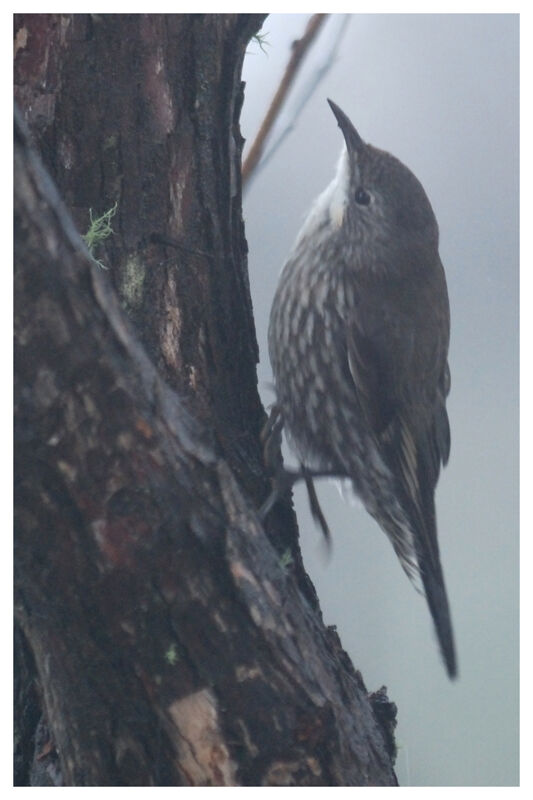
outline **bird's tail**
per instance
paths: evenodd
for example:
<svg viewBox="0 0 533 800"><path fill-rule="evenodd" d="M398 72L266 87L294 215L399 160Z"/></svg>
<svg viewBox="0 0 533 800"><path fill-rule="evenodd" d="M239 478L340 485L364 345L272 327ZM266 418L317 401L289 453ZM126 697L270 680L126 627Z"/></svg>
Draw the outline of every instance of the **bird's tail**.
<svg viewBox="0 0 533 800"><path fill-rule="evenodd" d="M378 521L387 533L392 543L404 570L414 584L425 596L433 621L440 649L448 675L452 679L457 676L457 664L450 610L438 550L436 551L436 534L417 524L414 531L410 527L408 532L405 526L399 529L398 520L385 519L380 514ZM432 540L434 547L429 544Z"/></svg>
<svg viewBox="0 0 533 800"><path fill-rule="evenodd" d="M387 533L405 571L416 586L423 590L431 613L443 659L450 679L457 677L457 663L450 612L438 547L434 495L434 489L438 474L438 466L428 447L415 450L414 445L407 437L407 431L403 430L404 438L399 446L391 449L389 460L397 477L396 492L398 503L395 507L390 501L379 504L371 511ZM384 507L390 511L387 515L382 514Z"/></svg>
<svg viewBox="0 0 533 800"><path fill-rule="evenodd" d="M434 623L441 651L449 677L453 680L457 675L457 663L451 617L438 545L434 493L434 488L438 475L438 463L434 457L430 457L430 450L428 446L418 453L418 480L419 494L416 499L413 518L416 533L414 541L417 554L418 568L425 592L427 601Z"/></svg>
<svg viewBox="0 0 533 800"><path fill-rule="evenodd" d="M450 612L443 574L438 553L434 554L428 553L424 543L427 539L427 531L421 536L416 536L416 546L418 558L419 571L427 601L433 620L440 648L448 675L452 679L457 676L457 664L453 632Z"/></svg>
<svg viewBox="0 0 533 800"><path fill-rule="evenodd" d="M403 568L416 587L425 595L433 621L439 645L448 675L452 679L457 676L457 664L450 611L439 554L435 551L436 543L436 533L416 525L415 530L406 531L404 526L400 532L397 520L385 520L380 514L379 522L389 536ZM428 545L432 541L435 547Z"/></svg>

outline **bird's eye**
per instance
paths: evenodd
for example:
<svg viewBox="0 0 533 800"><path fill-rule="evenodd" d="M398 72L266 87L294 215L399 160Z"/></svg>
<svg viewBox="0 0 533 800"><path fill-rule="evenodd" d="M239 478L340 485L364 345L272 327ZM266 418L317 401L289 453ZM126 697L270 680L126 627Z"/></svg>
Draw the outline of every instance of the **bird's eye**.
<svg viewBox="0 0 533 800"><path fill-rule="evenodd" d="M369 193L363 188L359 187L356 191L355 196L355 200L359 205L363 205L365 206L369 205L371 198Z"/></svg>

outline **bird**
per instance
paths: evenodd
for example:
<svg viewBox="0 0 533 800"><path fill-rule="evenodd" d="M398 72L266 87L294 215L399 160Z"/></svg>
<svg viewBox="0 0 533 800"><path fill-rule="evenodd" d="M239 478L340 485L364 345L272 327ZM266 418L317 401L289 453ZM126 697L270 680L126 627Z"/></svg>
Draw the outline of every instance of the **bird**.
<svg viewBox="0 0 533 800"><path fill-rule="evenodd" d="M327 100L345 140L334 178L313 204L281 272L270 313L268 343L276 396L270 434L279 437L281 429L302 467L298 477L305 478L309 490L312 477L331 476L347 480L366 509L388 537L406 574L426 597L448 677L457 676L457 662L449 605L439 553L434 495L441 468L449 461L450 429L446 406L450 385L449 355L450 315L446 278L439 254L439 231L436 218L422 184L398 158L365 142L348 117L332 100Z"/></svg>

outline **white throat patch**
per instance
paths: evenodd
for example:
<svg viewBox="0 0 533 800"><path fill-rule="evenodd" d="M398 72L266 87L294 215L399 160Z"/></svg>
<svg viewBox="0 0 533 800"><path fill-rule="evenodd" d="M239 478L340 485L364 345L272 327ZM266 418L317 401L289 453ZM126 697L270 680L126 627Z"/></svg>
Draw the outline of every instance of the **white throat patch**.
<svg viewBox="0 0 533 800"><path fill-rule="evenodd" d="M332 182L323 194L319 199L324 198L326 206L331 222L334 227L339 228L342 224L346 207L348 201L349 181L349 163L346 148L344 145L339 159L335 176Z"/></svg>
<svg viewBox="0 0 533 800"><path fill-rule="evenodd" d="M313 234L316 230L325 226L323 235L330 236L331 228L338 229L342 224L348 199L349 177L349 164L345 145L339 159L335 176L331 182L315 201L300 231L296 241L295 248L304 239Z"/></svg>

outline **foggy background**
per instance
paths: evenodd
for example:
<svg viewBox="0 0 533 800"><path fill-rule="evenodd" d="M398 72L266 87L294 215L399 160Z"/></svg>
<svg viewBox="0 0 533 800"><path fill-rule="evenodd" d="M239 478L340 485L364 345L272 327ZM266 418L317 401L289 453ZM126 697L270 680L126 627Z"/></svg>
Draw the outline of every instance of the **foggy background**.
<svg viewBox="0 0 533 800"><path fill-rule="evenodd" d="M273 402L267 346L268 315L279 273L312 200L331 180L343 139L325 98L330 97L348 114L364 140L397 156L419 177L432 203L440 228L440 253L447 275L452 321L450 356L452 387L448 405L452 434L451 461L440 477L436 495L440 546L458 649L459 679L452 683L446 678L425 600L417 594L401 568L388 539L364 510L344 503L335 487L322 480L316 485L334 541L331 559L325 557L320 533L310 516L304 488L296 487L295 500L305 565L317 589L326 624L336 624L342 642L371 692L385 684L398 709L396 770L401 785L512 785L518 783L518 69L519 18L515 15L351 15L333 64L296 121L295 128L249 186L244 205L252 297L260 352L259 383L264 404ZM242 116L243 136L252 141L288 61L291 41L302 36L309 15L270 15L264 25L267 55L252 41L244 66L245 100ZM315 61L324 53L340 19L332 17L312 49ZM304 85L314 67L305 63L297 84Z"/></svg>

